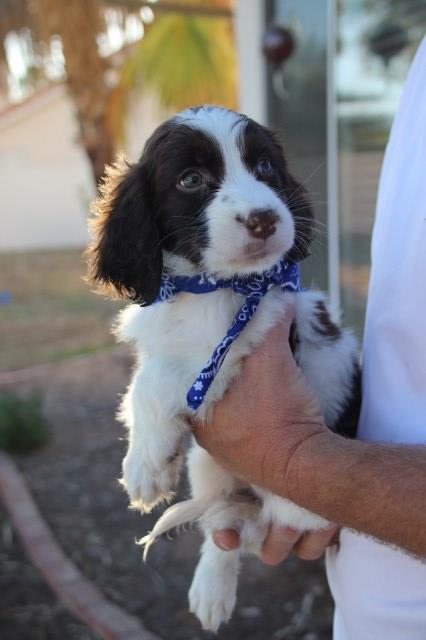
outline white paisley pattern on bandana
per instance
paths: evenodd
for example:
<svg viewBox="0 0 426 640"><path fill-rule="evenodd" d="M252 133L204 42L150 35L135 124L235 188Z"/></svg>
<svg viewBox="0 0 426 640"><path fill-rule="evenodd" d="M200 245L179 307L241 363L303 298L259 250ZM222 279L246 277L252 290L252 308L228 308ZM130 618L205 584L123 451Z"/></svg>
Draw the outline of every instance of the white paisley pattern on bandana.
<svg viewBox="0 0 426 640"><path fill-rule="evenodd" d="M274 286L280 286L283 291L297 292L301 290L299 264L282 260L263 274L253 274L243 277L237 277L226 279L216 279L213 275L203 274L191 277L179 276L173 276L163 273L158 294L154 302L163 302L171 300L174 296L181 292L200 294L211 292L224 288L231 288L237 293L245 297L245 301L239 310L225 336L216 348L187 393L187 404L191 409L196 410L200 407L210 386L218 372L231 346L253 316L261 300L270 288Z"/></svg>

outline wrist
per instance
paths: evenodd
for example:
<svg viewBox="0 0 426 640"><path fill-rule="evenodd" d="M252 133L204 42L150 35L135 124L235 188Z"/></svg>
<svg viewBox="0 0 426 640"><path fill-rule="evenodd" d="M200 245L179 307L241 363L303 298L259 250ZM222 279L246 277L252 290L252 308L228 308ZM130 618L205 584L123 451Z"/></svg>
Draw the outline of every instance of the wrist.
<svg viewBox="0 0 426 640"><path fill-rule="evenodd" d="M259 481L255 484L259 484L270 491L282 497L302 505L305 496L300 493L305 481L301 476L302 462L304 467L310 464L309 460L311 447L311 442L319 436L326 436L327 440L331 433L320 420L307 423L295 423L287 424L280 421L279 427L272 429L264 440L264 454L258 458L261 463Z"/></svg>
<svg viewBox="0 0 426 640"><path fill-rule="evenodd" d="M338 455L338 446L344 439L326 428L318 427L302 440L294 450L288 462L284 480L287 497L298 505L308 509L314 509L319 492L319 484L324 481L329 462L329 452L333 451L334 455Z"/></svg>

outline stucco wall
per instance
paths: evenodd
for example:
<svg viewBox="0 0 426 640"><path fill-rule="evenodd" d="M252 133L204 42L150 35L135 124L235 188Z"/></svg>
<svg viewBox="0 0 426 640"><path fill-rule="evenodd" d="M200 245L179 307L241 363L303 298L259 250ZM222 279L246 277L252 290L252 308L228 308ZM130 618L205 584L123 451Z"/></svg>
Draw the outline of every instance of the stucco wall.
<svg viewBox="0 0 426 640"><path fill-rule="evenodd" d="M0 232L0 250L84 245L87 241L86 219L87 205L94 192L90 176L90 169L84 154L76 144L77 130L70 103L62 86L58 86L3 115L0 119L0 206L2 222Z"/></svg>
<svg viewBox="0 0 426 640"><path fill-rule="evenodd" d="M0 115L0 251L30 249L84 246L88 241L87 220L89 204L95 193L90 167L85 155L76 142L78 133L71 102L67 96L65 86L59 85L49 89L25 103L15 107ZM154 98L149 96L132 104L127 125L127 153L131 159L137 159L146 138L165 115Z"/></svg>

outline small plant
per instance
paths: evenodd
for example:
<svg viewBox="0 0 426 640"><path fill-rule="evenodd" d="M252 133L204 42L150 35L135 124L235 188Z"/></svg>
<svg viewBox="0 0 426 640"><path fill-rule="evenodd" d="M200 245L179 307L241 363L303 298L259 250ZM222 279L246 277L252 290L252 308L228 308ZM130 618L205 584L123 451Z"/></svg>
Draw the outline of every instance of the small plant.
<svg viewBox="0 0 426 640"><path fill-rule="evenodd" d="M43 445L47 440L49 436L49 426L42 412L42 405L40 396L35 393L25 398L18 397L15 393L9 392L0 392L0 448L11 452L22 453L29 452Z"/></svg>

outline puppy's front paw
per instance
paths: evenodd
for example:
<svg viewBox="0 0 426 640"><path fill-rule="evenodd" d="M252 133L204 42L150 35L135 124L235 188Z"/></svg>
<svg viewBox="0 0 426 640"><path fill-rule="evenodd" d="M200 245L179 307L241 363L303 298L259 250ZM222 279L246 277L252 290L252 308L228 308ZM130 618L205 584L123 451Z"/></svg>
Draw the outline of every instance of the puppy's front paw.
<svg viewBox="0 0 426 640"><path fill-rule="evenodd" d="M204 630L208 631L217 632L221 624L229 621L235 606L236 599L237 577L237 572L216 572L216 567L212 567L211 572L199 566L196 571L190 590L189 595L190 610L199 620Z"/></svg>
<svg viewBox="0 0 426 640"><path fill-rule="evenodd" d="M143 512L150 512L155 505L164 500L168 500L172 497L174 489L177 483L180 469L182 464L182 455L177 453L166 460L161 464L153 464L145 459L144 454L136 449L130 448L123 461L122 469L123 473L121 483L125 488L129 496L131 505Z"/></svg>

